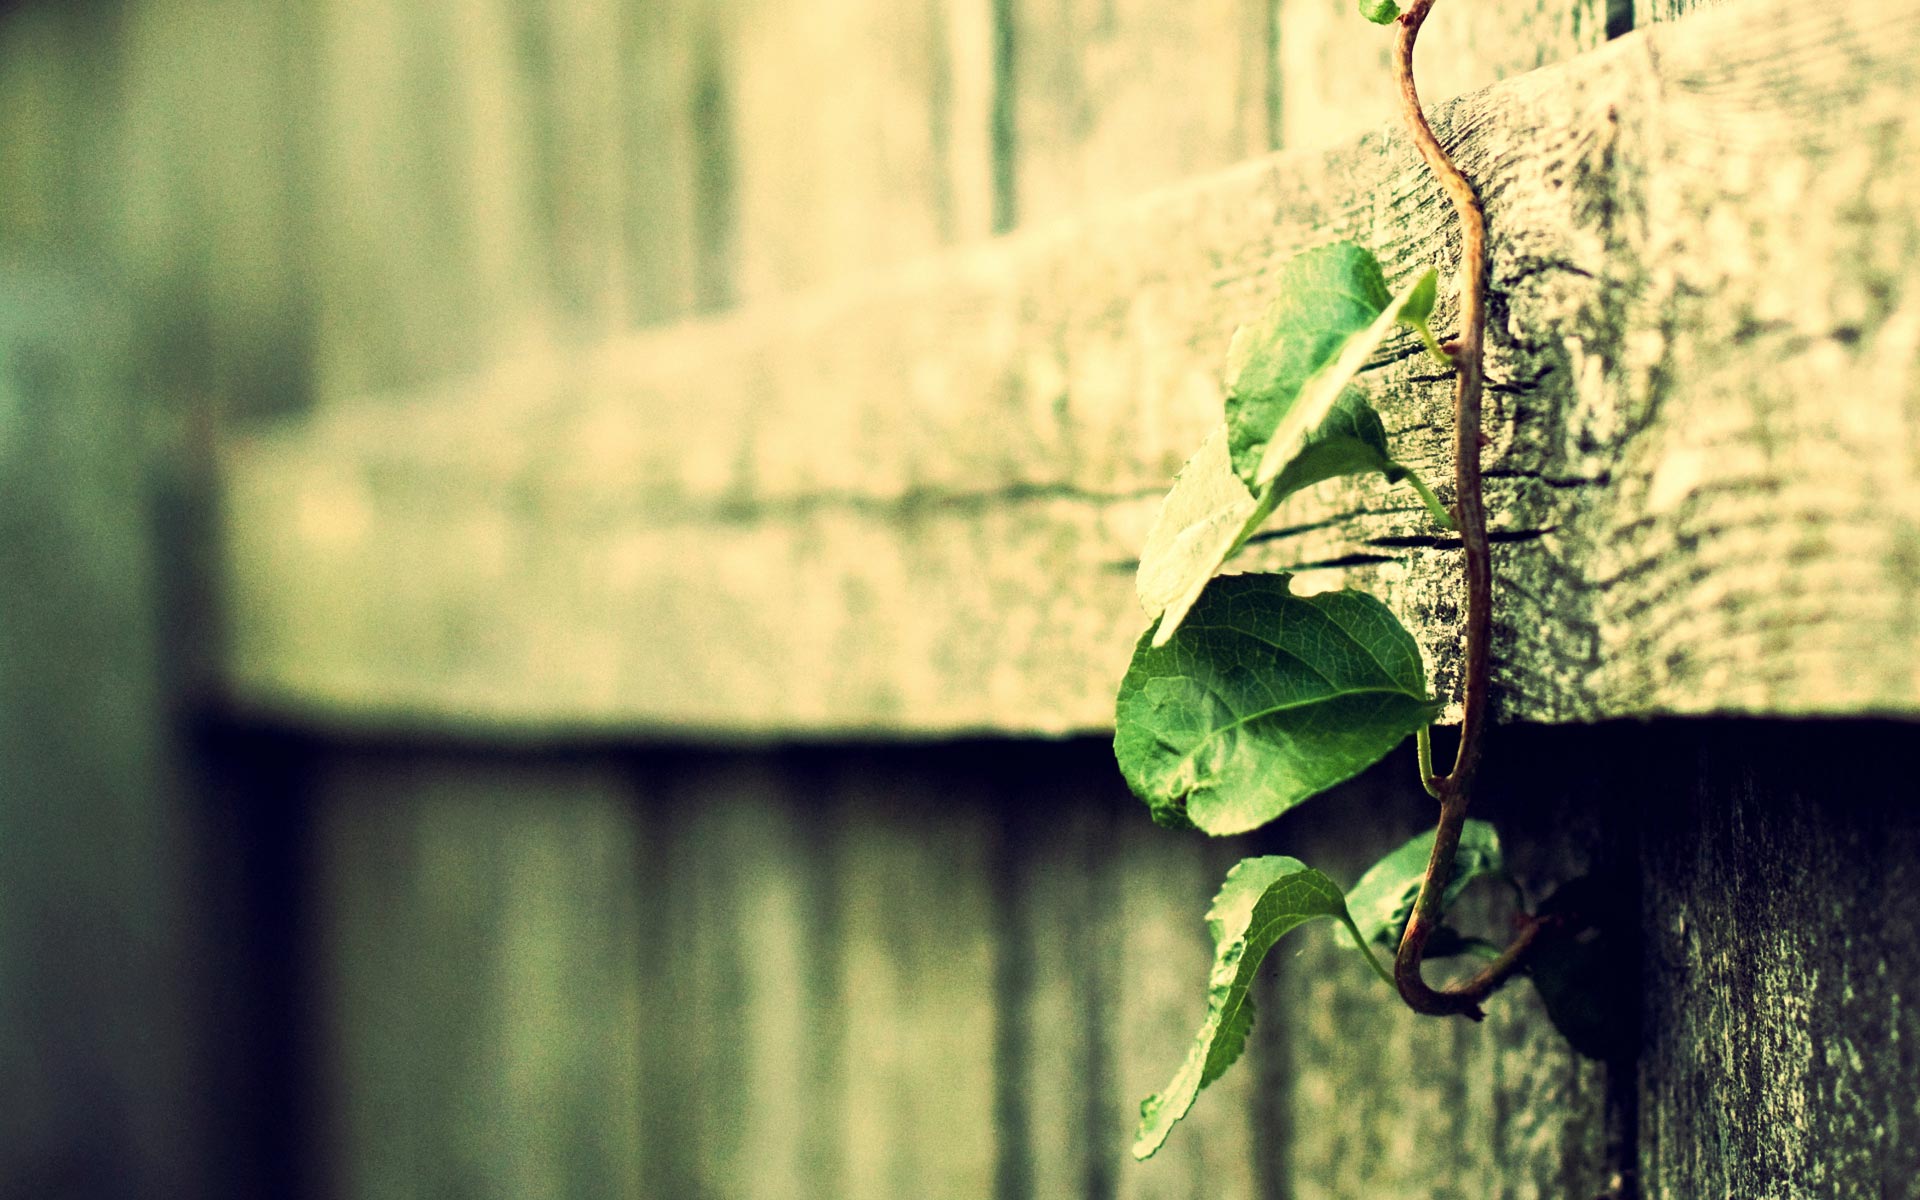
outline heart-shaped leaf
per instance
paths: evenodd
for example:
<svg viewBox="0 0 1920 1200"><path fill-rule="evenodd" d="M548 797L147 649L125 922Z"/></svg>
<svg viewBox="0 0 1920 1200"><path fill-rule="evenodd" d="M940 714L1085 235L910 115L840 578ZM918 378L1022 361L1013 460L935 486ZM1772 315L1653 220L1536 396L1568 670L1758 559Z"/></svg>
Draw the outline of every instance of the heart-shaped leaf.
<svg viewBox="0 0 1920 1200"><path fill-rule="evenodd" d="M1320 427L1346 388L1396 323L1405 322L1433 341L1427 326L1437 290L1437 275L1430 269L1420 274L1396 295L1389 292L1377 261L1367 250L1343 241L1295 256L1279 273L1274 298L1261 319L1238 330L1229 344L1227 418L1230 451L1235 471L1254 493L1283 473Z"/></svg>
<svg viewBox="0 0 1920 1200"><path fill-rule="evenodd" d="M1394 0L1357 0L1357 7L1362 16L1373 23L1385 25L1392 22L1399 16L1400 10Z"/></svg>
<svg viewBox="0 0 1920 1200"><path fill-rule="evenodd" d="M1372 944L1396 949L1418 894L1432 849L1435 833L1430 830L1418 835L1372 865L1348 893L1345 901L1362 936ZM1441 913L1449 909L1468 885L1481 877L1507 877L1498 833L1489 822L1470 819L1464 822L1449 880L1442 894Z"/></svg>
<svg viewBox="0 0 1920 1200"><path fill-rule="evenodd" d="M1215 958L1209 979L1207 1014L1185 1059L1166 1089L1141 1103L1141 1120L1132 1149L1136 1158L1147 1159L1163 1144L1173 1125L1188 1113L1199 1091L1219 1077L1240 1056L1254 1019L1251 983L1268 950L1286 933L1316 918L1337 918L1353 928L1338 887L1326 876L1290 857L1270 856L1242 860L1229 873L1206 916L1215 944Z"/></svg>
<svg viewBox="0 0 1920 1200"><path fill-rule="evenodd" d="M1257 502L1233 471L1227 449L1227 430L1218 426L1179 473L1148 536L1136 578L1136 593L1149 618L1160 618L1153 644L1162 645L1172 636L1208 582L1250 532L1272 509Z"/></svg>
<svg viewBox="0 0 1920 1200"><path fill-rule="evenodd" d="M1207 583L1288 496L1327 478L1378 471L1392 484L1410 474L1388 456L1384 426L1361 392L1351 389L1341 397L1283 474L1268 484L1257 502L1231 468L1226 427L1217 427L1179 473L1143 548L1135 588L1148 618L1162 618L1154 634L1154 645L1164 645L1173 635Z"/></svg>
<svg viewBox="0 0 1920 1200"><path fill-rule="evenodd" d="M1344 591L1299 598L1291 594L1286 575L1226 576L1208 587L1177 634L1162 647L1143 635L1118 692L1115 749L1122 775L1160 823L1226 834L1251 829L1372 764L1436 715L1418 645L1382 603L1360 592Z"/></svg>

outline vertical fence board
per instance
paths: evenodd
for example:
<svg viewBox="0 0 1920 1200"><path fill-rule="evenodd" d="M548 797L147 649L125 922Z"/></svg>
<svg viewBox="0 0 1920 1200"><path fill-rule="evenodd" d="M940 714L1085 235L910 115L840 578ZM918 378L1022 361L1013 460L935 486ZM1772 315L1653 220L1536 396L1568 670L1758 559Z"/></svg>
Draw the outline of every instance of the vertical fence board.
<svg viewBox="0 0 1920 1200"><path fill-rule="evenodd" d="M992 172L988 136L992 90L991 27L987 0L843 0L802 6L757 0L732 8L725 36L732 144L737 155L738 295L748 301L828 281L990 232Z"/></svg>
<svg viewBox="0 0 1920 1200"><path fill-rule="evenodd" d="M52 5L13 5L0 12L0 153L0 178L8 183L0 192L0 246L43 253L84 253L104 225L103 203L90 164L110 156L108 123L102 117L108 106L101 93L109 86L111 57L100 43L97 30L77 14Z"/></svg>
<svg viewBox="0 0 1920 1200"><path fill-rule="evenodd" d="M1292 1026L1284 1038L1290 1103L1286 1174L1299 1200L1411 1195L1452 1198L1589 1196L1603 1191L1609 1178L1605 1069L1576 1055L1551 1025L1524 979L1491 999L1485 1023L1423 1018L1407 1010L1355 953L1346 934L1319 923L1277 954L1275 1013L1291 1014ZM1583 745L1539 753L1509 740L1504 764L1495 745L1475 805L1478 815L1494 821L1517 852L1516 871L1540 893L1571 877L1603 850L1596 812L1539 784L1554 764L1591 748ZM1273 839L1349 886L1371 863L1431 822L1433 804L1418 787L1409 762L1392 759L1280 825ZM1462 909L1490 937L1504 937L1510 904L1484 884ZM1428 968L1436 982L1463 971L1458 961ZM1502 793L1507 779L1518 779L1520 796Z"/></svg>
<svg viewBox="0 0 1920 1200"><path fill-rule="evenodd" d="M315 903L329 973L325 1036L330 1055L331 1175L343 1196L369 1197L450 1194L474 1197L638 1196L642 1137L639 1033L644 1019L639 976L641 826L630 795L614 780L586 768L529 771L506 762L451 764L376 756L335 766L319 814Z"/></svg>
<svg viewBox="0 0 1920 1200"><path fill-rule="evenodd" d="M1010 5L1012 54L1006 66L1013 103L1014 216L1021 225L1044 222L1266 152L1274 147L1273 0L1219 0L1171 5L1142 0L1016 0Z"/></svg>
<svg viewBox="0 0 1920 1200"><path fill-rule="evenodd" d="M808 787L803 770L786 771L780 758L696 758L689 764L647 770L663 781L661 823L646 873L650 983L659 998L647 1028L648 1094L660 1113L648 1132L647 1195L828 1199L842 1194L839 1145L841 1015L832 888L832 836L822 816L828 806Z"/></svg>
<svg viewBox="0 0 1920 1200"><path fill-rule="evenodd" d="M659 0L653 3L624 6L620 42L619 119L621 258L625 265L625 314L635 326L656 323L688 312L724 307L731 297L731 238L730 145L711 113L724 110L724 82L719 78L709 0ZM709 114L708 129L700 129L701 114Z"/></svg>
<svg viewBox="0 0 1920 1200"><path fill-rule="evenodd" d="M551 0L520 12L519 23L528 101L538 115L533 140L536 223L560 336L569 343L599 340L630 325L626 309L628 291L622 206L636 165L626 159L623 72L632 68L622 34L630 18L620 0Z"/></svg>
<svg viewBox="0 0 1920 1200"><path fill-rule="evenodd" d="M23 268L0 257L0 1115L0 1188L6 1195L120 1197L206 1194L214 1186L208 1127L216 1115L205 1085L214 1035L198 1023L205 914L194 886L197 834L173 747L166 633L159 611L163 572L153 547L150 459L119 312L70 276Z"/></svg>
<svg viewBox="0 0 1920 1200"><path fill-rule="evenodd" d="M1642 795L1646 1008L1640 1096L1644 1194L1650 1200L1683 1200L1703 1196L1909 1196L1920 1176L1920 1019L1911 998L1920 982L1920 928L1911 899L1920 880L1920 818L1913 804L1910 724L1723 721L1662 739L1670 770L1650 779Z"/></svg>
<svg viewBox="0 0 1920 1200"><path fill-rule="evenodd" d="M196 0L176 5L128 5L112 20L94 10L91 32L116 58L114 79L100 85L105 147L85 159L86 187L99 213L74 220L73 232L87 239L86 254L114 255L142 308L135 314L159 408L180 427L176 435L190 458L206 456L213 425L225 415L295 411L307 401L313 293L306 190L299 176L314 118L306 16L295 4Z"/></svg>
<svg viewBox="0 0 1920 1200"><path fill-rule="evenodd" d="M469 371L527 342L551 336L550 301L529 182L536 178L532 93L546 81L529 79L515 41L514 8L497 3L375 3L329 6L326 13L318 168L320 265L320 387L328 395L354 395Z"/></svg>
<svg viewBox="0 0 1920 1200"><path fill-rule="evenodd" d="M993 1194L996 1160L994 1061L996 1011L993 896L994 833L973 771L939 779L888 759L855 757L841 778L840 843L835 857L844 1013L845 1123L841 1131L848 1200L904 1196L968 1198Z"/></svg>
<svg viewBox="0 0 1920 1200"><path fill-rule="evenodd" d="M1003 1138L1022 1136L1023 1171L1015 1174L1014 1196L1113 1196L1128 1133L1129 1105L1115 1090L1107 1029L1114 1012L1114 913L1118 881L1106 858L1119 816L1113 790L1077 773L1048 807L1013 826L1024 835L1017 887L1023 900L1017 935L1025 939L1026 985L1023 1009L1015 1017L1022 1027L1013 1088L1021 1100L1022 1134L1003 1129Z"/></svg>

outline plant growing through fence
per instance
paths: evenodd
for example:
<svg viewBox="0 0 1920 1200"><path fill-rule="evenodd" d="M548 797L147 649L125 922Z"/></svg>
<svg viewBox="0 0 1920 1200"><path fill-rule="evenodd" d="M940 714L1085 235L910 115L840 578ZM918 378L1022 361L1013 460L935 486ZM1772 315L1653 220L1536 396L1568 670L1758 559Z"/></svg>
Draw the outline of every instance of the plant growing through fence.
<svg viewBox="0 0 1920 1200"><path fill-rule="evenodd" d="M1136 586L1152 625L1139 641L1117 697L1115 753L1126 781L1162 824L1225 835L1250 830L1368 767L1413 735L1424 785L1440 805L1437 825L1378 862L1348 891L1293 857L1244 859L1229 872L1206 917L1216 945L1205 1021L1169 1087L1144 1102L1134 1154L1151 1156L1202 1090L1238 1058L1252 1024L1251 981L1267 951L1288 931L1319 918L1338 920L1371 968L1420 1014L1481 1017L1481 1002L1521 969L1545 933L1578 920L1550 907L1520 920L1518 936L1468 979L1436 989L1423 977L1423 960L1468 946L1440 921L1455 898L1476 878L1506 875L1493 827L1466 817L1488 700L1491 570L1479 464L1486 269L1485 222L1476 192L1439 145L1420 107L1411 69L1415 38L1434 0L1416 0L1402 15L1393 0L1358 0L1362 15L1379 24L1397 21L1395 72L1409 134L1454 205L1461 226L1460 339L1443 348L1430 328L1438 275L1429 267L1394 292L1372 253L1347 242L1302 253L1284 266L1265 315L1236 332L1228 348L1225 419L1179 473L1143 552ZM1416 642L1383 603L1357 590L1297 597L1284 574L1216 575L1285 498L1326 478L1373 474L1414 487L1435 522L1461 537L1466 595L1462 720L1457 752L1445 775L1434 770L1428 724L1439 714ZM1412 471L1392 458L1381 420L1353 380L1385 338L1400 326L1408 326L1455 376L1455 494L1451 511ZM1393 949L1391 970L1376 958L1375 949Z"/></svg>

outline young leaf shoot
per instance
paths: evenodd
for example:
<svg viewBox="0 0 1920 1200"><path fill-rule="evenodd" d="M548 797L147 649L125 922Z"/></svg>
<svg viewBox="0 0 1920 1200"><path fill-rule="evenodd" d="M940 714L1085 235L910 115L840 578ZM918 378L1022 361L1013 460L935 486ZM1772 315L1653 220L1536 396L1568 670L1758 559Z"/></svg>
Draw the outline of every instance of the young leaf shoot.
<svg viewBox="0 0 1920 1200"><path fill-rule="evenodd" d="M1215 945L1215 960L1209 979L1207 1013L1188 1055L1166 1088L1141 1103L1141 1120L1132 1149L1136 1158L1147 1159L1163 1144L1173 1125L1189 1112L1200 1090L1221 1076L1239 1058L1254 1020L1251 984L1268 951L1284 934L1315 919L1334 918L1354 929L1339 888L1323 874L1290 857L1272 856L1244 859L1229 872L1206 917Z"/></svg>

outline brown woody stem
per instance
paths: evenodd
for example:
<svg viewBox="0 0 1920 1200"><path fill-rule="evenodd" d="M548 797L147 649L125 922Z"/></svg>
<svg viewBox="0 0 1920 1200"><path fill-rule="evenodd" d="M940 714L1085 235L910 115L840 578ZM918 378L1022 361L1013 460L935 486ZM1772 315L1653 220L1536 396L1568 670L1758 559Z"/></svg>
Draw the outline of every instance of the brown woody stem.
<svg viewBox="0 0 1920 1200"><path fill-rule="evenodd" d="M1469 785L1478 763L1489 688L1489 641L1491 625L1491 569L1481 479L1481 408L1487 262L1484 213L1477 192L1439 144L1421 108L1413 76L1414 43L1434 0L1415 0L1398 21L1395 64L1402 114L1415 146L1448 195L1461 222L1460 295L1463 329L1455 349L1455 521L1462 536L1467 604L1462 723L1456 758L1448 775L1423 780L1442 806L1423 885L1396 956L1394 974L1400 995L1410 1007L1425 1014L1481 1016L1479 1003L1518 968L1538 926L1531 926L1488 969L1464 983L1442 990L1431 989L1420 972L1425 944L1438 923L1441 898L1450 875L1469 800Z"/></svg>

